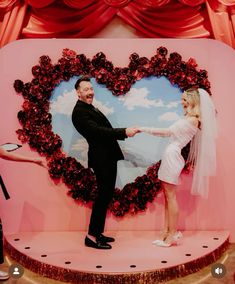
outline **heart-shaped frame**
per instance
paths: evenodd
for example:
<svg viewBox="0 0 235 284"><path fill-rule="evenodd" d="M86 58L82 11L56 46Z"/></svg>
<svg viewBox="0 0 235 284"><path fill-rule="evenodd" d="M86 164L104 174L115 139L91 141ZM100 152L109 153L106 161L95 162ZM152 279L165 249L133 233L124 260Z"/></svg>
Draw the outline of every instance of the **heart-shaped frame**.
<svg viewBox="0 0 235 284"><path fill-rule="evenodd" d="M136 53L130 54L128 67L122 68L113 66L112 62L107 59L104 53L99 52L90 60L83 54L78 54L74 51L67 48L63 50L63 55L54 66L48 56L44 55L40 57L38 65L32 67L33 78L31 82L24 83L20 80L15 80L14 85L16 92L21 93L24 98L22 110L18 112L18 118L23 128L16 130L19 140L23 143L27 143L41 155L45 155L48 161L49 175L56 180L62 179L69 189L68 194L74 199L86 203L93 201L96 195L97 189L95 177L93 173L89 168L85 168L74 158L70 157L66 157L61 148L62 144L62 139L52 131L52 117L49 112L50 106L50 98L53 90L63 80L68 81L71 77L87 74L95 78L98 83L103 84L116 96L123 95L127 93L135 82L145 77L152 76L160 77L165 76L173 85L177 85L182 91L194 86L202 88L206 90L210 93L210 84L206 70L197 69L197 64L195 59L191 58L186 62L182 60L182 56L176 52L168 54L167 48L160 46L157 50L155 55L149 59L145 57L141 57ZM116 187L114 197L110 206L110 211L116 216L123 216L127 213L135 214L141 211L145 211L147 207L147 203L153 201L157 193L161 188L161 184L157 177L160 161L148 168L145 174L136 178L134 182L126 184L121 190ZM186 148L182 155L187 156L188 148Z"/></svg>

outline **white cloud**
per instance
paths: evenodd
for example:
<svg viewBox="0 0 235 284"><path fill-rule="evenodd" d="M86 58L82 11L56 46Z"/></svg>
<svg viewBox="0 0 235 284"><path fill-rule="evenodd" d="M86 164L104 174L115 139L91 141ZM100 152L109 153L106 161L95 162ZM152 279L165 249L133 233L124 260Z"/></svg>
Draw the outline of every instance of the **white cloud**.
<svg viewBox="0 0 235 284"><path fill-rule="evenodd" d="M89 166L88 165L87 160L88 144L87 141L83 138L80 138L72 145L71 150L79 152L79 157L81 158L75 158L85 167Z"/></svg>
<svg viewBox="0 0 235 284"><path fill-rule="evenodd" d="M94 106L96 107L106 116L114 112L114 111L113 107L108 107L107 104L103 104L102 102L98 101L94 98L93 103Z"/></svg>
<svg viewBox="0 0 235 284"><path fill-rule="evenodd" d="M50 112L53 114L64 114L70 116L71 116L73 109L76 103L78 98L75 90L73 90L69 92L66 91L54 101L52 101L50 109ZM114 112L114 110L112 107L110 108L105 104L99 101L94 98L93 103L93 105L99 109L105 116Z"/></svg>
<svg viewBox="0 0 235 284"><path fill-rule="evenodd" d="M159 116L158 120L161 121L175 121L179 119L180 117L177 113L173 112L167 112L163 114L164 115Z"/></svg>
<svg viewBox="0 0 235 284"><path fill-rule="evenodd" d="M180 102L181 101L171 101L173 102L169 102L166 106L168 108L177 108Z"/></svg>
<svg viewBox="0 0 235 284"><path fill-rule="evenodd" d="M54 101L51 103L50 112L53 114L58 114L58 113L67 115L71 115L72 113L72 111L76 103L77 99L77 95L75 91L75 90L68 92L66 91Z"/></svg>
<svg viewBox="0 0 235 284"><path fill-rule="evenodd" d="M144 87L145 88L138 88L140 89L134 88L132 88L125 96L119 97L119 100L123 102L123 104L128 110L132 110L136 107L140 106L143 107L148 108L152 106L157 107L163 107L164 105L163 101L158 99L159 100L151 100L147 98L149 93L149 91L148 89Z"/></svg>

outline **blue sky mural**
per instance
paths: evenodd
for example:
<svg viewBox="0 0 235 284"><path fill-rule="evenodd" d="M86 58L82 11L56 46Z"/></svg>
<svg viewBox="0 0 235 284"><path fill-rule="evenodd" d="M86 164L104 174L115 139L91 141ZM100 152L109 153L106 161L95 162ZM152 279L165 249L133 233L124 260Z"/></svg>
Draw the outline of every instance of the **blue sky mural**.
<svg viewBox="0 0 235 284"><path fill-rule="evenodd" d="M94 87L95 97L93 104L106 115L114 127L143 126L164 128L168 127L181 117L184 116L180 102L181 98L181 93L178 87L174 86L164 77L159 78L153 77L149 77L136 82L125 96L116 97L103 85L97 84L93 78L92 83ZM54 91L51 100L51 110L53 131L59 135L63 141L63 150L70 156L76 157L78 161L87 167L87 152L88 146L85 139L79 135L73 126L71 119L72 110L77 100L77 96L74 87L77 77L73 77L70 81L61 83ZM118 161L117 187L122 187L128 182L132 181L138 176L143 174L150 165L160 160L164 149L168 142L168 138L163 138L141 133L132 138L129 138L124 141L118 141L123 151L126 161Z"/></svg>

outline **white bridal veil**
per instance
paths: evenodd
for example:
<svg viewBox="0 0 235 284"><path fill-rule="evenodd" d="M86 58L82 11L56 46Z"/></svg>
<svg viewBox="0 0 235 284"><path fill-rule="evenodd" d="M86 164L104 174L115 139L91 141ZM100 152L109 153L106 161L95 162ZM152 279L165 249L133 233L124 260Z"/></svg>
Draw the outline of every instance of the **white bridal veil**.
<svg viewBox="0 0 235 284"><path fill-rule="evenodd" d="M199 195L205 198L208 196L209 185L208 181L210 176L214 176L216 172L216 144L215 139L217 135L216 114L216 110L212 100L209 94L203 89L199 88L200 100L201 122L201 130L199 130L191 142L191 146L188 161L194 165L193 179L192 182L191 193L194 195Z"/></svg>

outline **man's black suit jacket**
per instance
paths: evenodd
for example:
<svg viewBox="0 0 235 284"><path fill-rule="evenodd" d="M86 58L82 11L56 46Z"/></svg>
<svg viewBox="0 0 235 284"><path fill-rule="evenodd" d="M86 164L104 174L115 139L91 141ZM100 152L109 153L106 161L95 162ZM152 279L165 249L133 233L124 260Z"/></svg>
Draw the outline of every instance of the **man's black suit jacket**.
<svg viewBox="0 0 235 284"><path fill-rule="evenodd" d="M116 161L120 160L124 158L121 150L116 140L123 140L127 138L125 128L116 128L114 129L106 117L97 109L95 109L93 105L85 103L85 102L78 100L73 110L72 116L72 120L73 124L78 132L86 139L89 145L88 156L88 167L99 166L104 166Z"/></svg>

